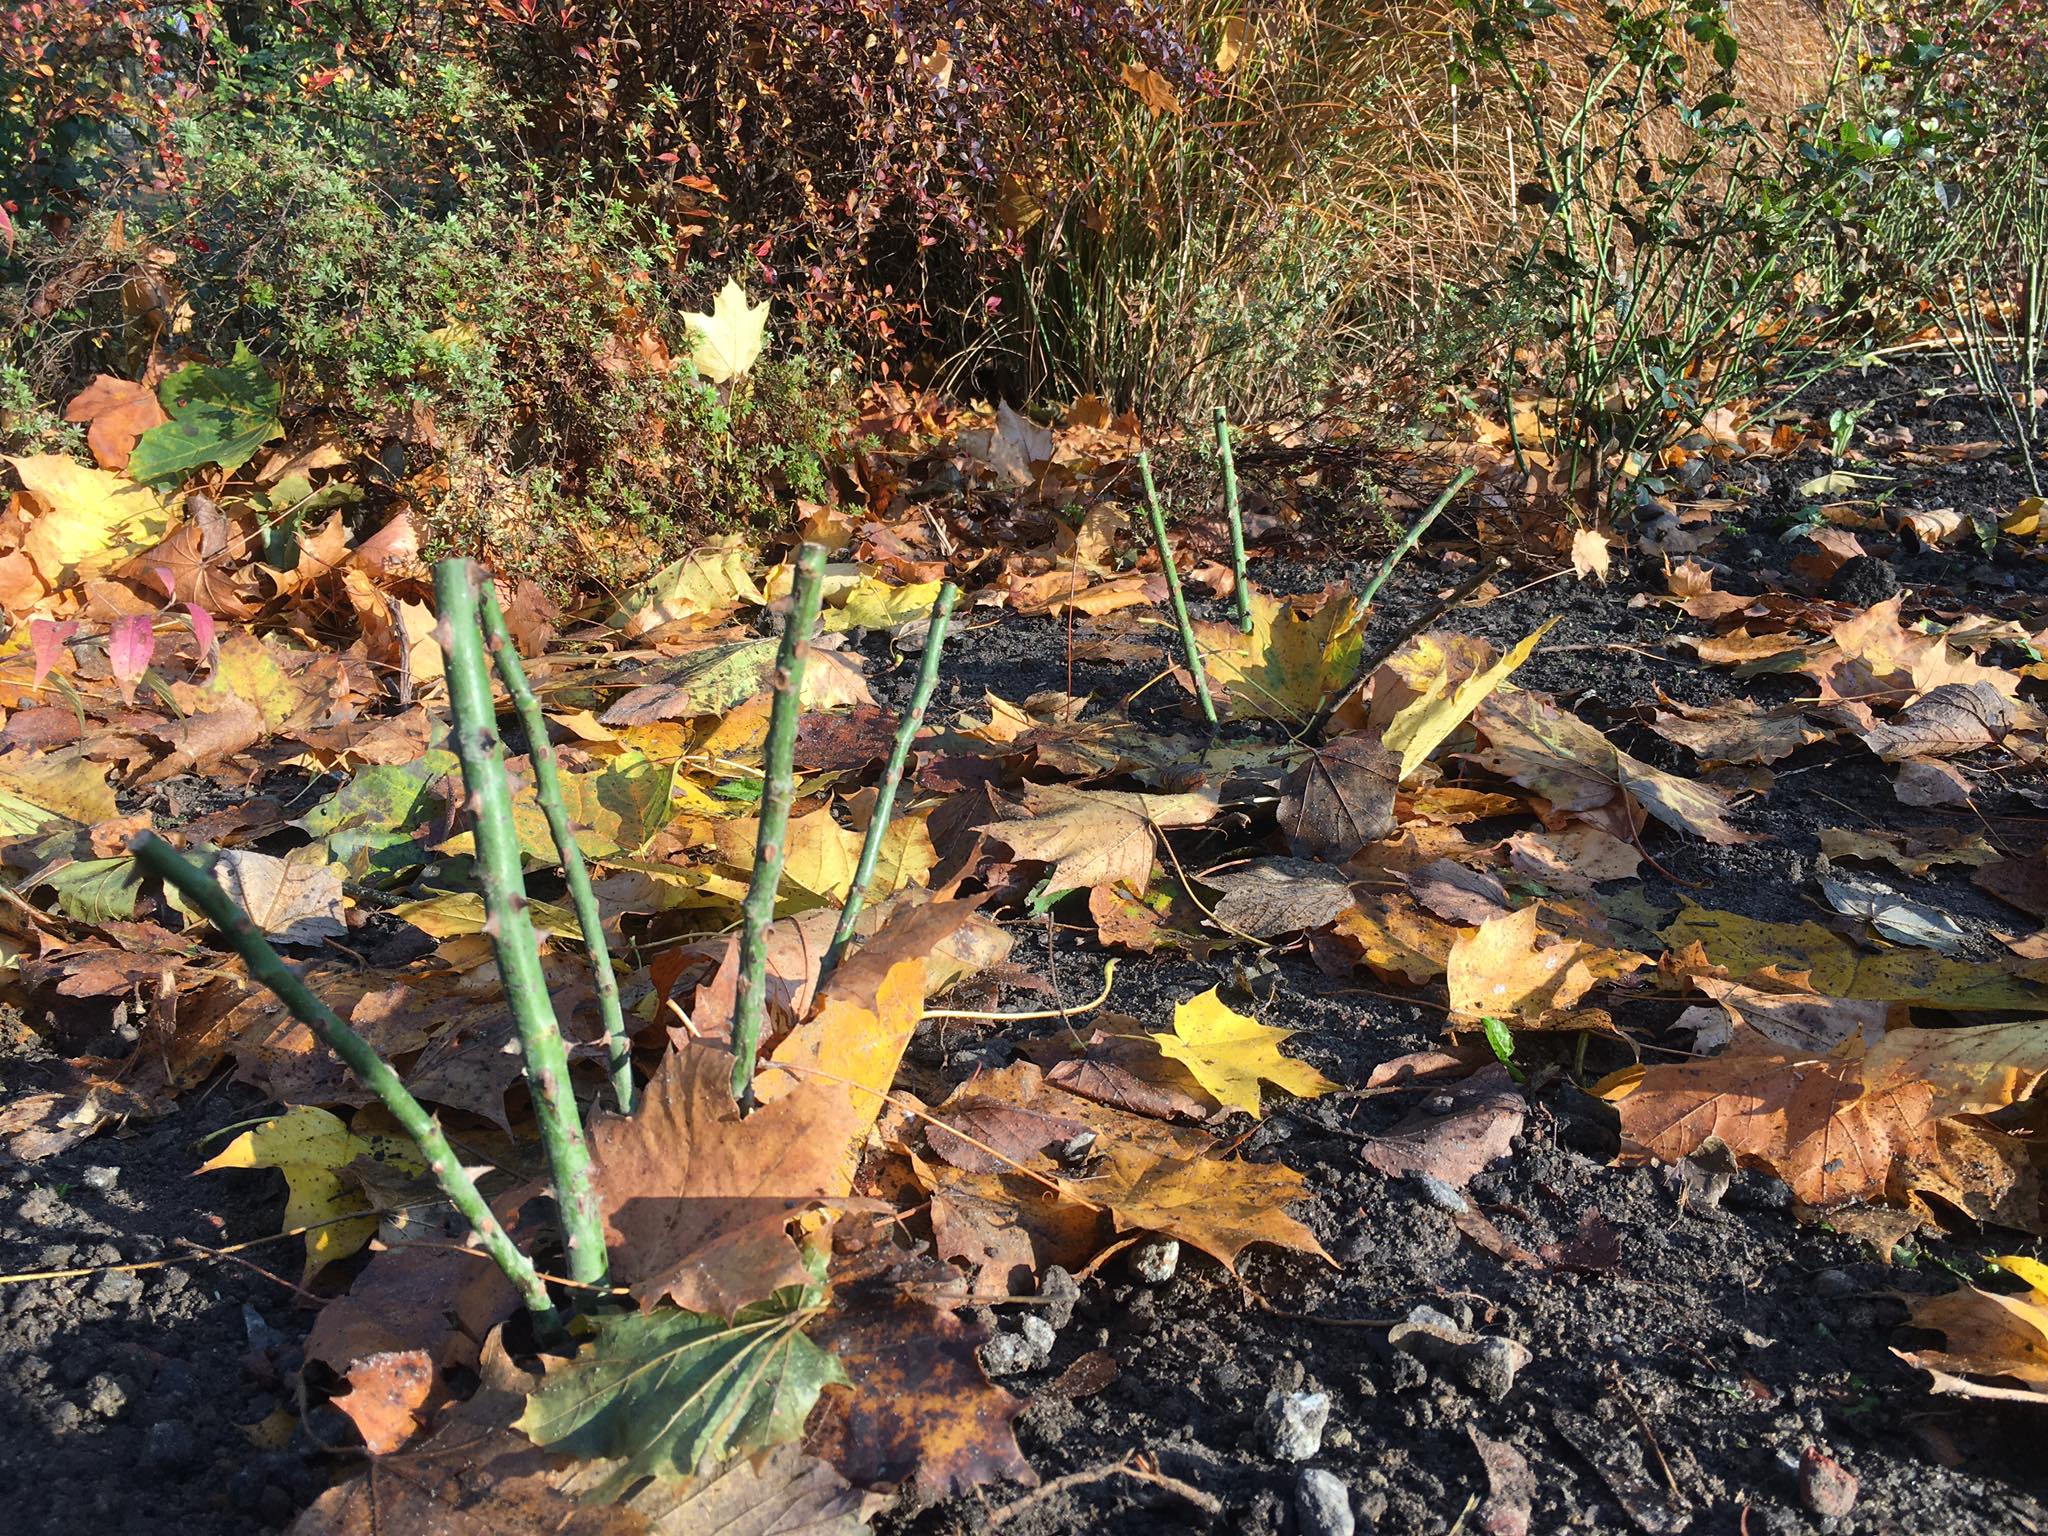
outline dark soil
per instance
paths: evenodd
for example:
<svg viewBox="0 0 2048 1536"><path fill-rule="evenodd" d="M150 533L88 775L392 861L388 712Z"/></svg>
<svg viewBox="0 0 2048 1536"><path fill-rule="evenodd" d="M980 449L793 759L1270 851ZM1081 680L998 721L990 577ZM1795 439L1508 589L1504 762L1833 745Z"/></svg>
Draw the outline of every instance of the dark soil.
<svg viewBox="0 0 2048 1536"><path fill-rule="evenodd" d="M1889 1267L1866 1245L1793 1218L1787 1189L1762 1175L1739 1174L1718 1210L1685 1201L1668 1170L1613 1168L1614 1116L1535 1051L1528 1123L1512 1158L1474 1181L1471 1196L1507 1237L1528 1250L1566 1239L1595 1211L1619 1233L1620 1261L1603 1273L1515 1265L1476 1245L1416 1183L1387 1180L1358 1159L1358 1139L1389 1127L1427 1093L1280 1101L1261 1125L1238 1119L1244 1157L1285 1161L1310 1179L1299 1212L1336 1263L1253 1249L1239 1282L1192 1253L1166 1284L1141 1284L1118 1257L1089 1282L1046 1367L1003 1383L1028 1398L1019 1440L1046 1481L1140 1452L1223 1503L1212 1520L1170 1493L1112 1476L1038 1500L1002 1527L1011 1536L1064 1532L1291 1532L1296 1467L1266 1453L1254 1421L1270 1390L1319 1389L1331 1397L1329 1428L1312 1463L1346 1482L1362 1529L1400 1536L1472 1531L1488 1485L1471 1432L1515 1445L1528 1457L1536 1485L1532 1530L2000 1535L2048 1529L2048 1476L2037 1410L1928 1395L1923 1377L1893 1357L1908 1295L1944 1290L1992 1253L2039 1251L2019 1233L1922 1238ZM248 1428L295 1401L292 1374L310 1309L277 1279L221 1263L0 1287L0 1527L29 1534L275 1531L350 1461L330 1411L316 1411L274 1450L253 1445ZM206 1135L256 1110L223 1086L168 1116L12 1174L0 1212L0 1268L25 1271L158 1257L183 1236L212 1246L276 1230L281 1183L272 1174L191 1175ZM1703 704L1738 690L1767 703L1801 693L1792 681L1703 669L1670 636L1699 627L1631 594L1662 589L1661 562L1646 558L1604 590L1531 568L1501 578L1514 593L1456 613L1446 625L1510 644L1554 612L1562 619L1517 681L1552 693L1639 757L1684 774L1694 763L1640 724L1660 694ZM1829 916L1811 879L1821 827L1981 826L1974 814L1906 810L1878 760L1852 743L1817 746L1775 765L1775 783L1736 816L1760 841L1725 849L1654 832L1642 894L1666 910L1680 897L1778 921ZM1296 949L1259 968L1240 950L1207 959L1123 957L1113 1007L1153 1022L1203 987L1250 985L1261 1019L1300 1030L1290 1048L1342 1084L1362 1083L1373 1064L1441 1039L1441 1009L1322 974ZM1067 626L1056 621L976 618L952 645L935 718L1068 685ZM2044 565L1865 535L1889 574L1934 606L2048 624ZM1390 1350L1385 1326L1421 1303L1528 1346L1534 1359L1499 1398ZM1826 469L1814 455L1737 471L1750 496L1730 538L1703 555L1738 592L1791 562L1789 484ZM2004 458L1954 469L1897 467L1896 505L2004 510L2020 492L2012 463ZM1016 960L1076 999L1096 990L1102 955L1064 907L1055 926L1021 923ZM1398 637L1463 572L1434 541L1398 574L1373 614L1368 653ZM914 1065L948 1082L1012 1055L1021 1035L957 1023L918 1041ZM999 1487L878 1522L896 1536L978 1531L1022 1490ZM1862 1484L1853 1512L1829 1521L1803 1507L1795 1468L1809 1445L1833 1454ZM2013 917L1958 876L1893 882L1981 933ZM2037 774L1979 778L1979 808L2008 834L2032 816ZM1263 562L1255 578L1277 592L1361 579L1369 558L1351 564ZM1119 702L1160 667L1079 663L1074 690ZM1945 422L1967 407L1908 390L1865 421L1880 436L1906 419ZM1048 1389L1078 1356L1101 1349L1116 1360L1114 1380L1078 1398ZM1623 1022L1653 1044L1678 1006L1639 1003ZM1179 722L1180 701L1160 684L1134 712ZM296 1276L294 1243L249 1255L277 1275ZM10 1092L34 1086L34 1060L5 1063ZM908 687L901 667L876 682L886 703ZM1599 1046L1587 1071L1624 1064L1620 1047Z"/></svg>

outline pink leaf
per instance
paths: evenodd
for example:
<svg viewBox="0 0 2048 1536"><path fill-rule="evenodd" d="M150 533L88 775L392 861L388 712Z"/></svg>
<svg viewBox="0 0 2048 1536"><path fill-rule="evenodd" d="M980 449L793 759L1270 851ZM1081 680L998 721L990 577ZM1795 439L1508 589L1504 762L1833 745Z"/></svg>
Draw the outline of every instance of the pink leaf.
<svg viewBox="0 0 2048 1536"><path fill-rule="evenodd" d="M68 642L79 630L79 622L74 619L59 621L35 619L30 621L30 633L35 665L34 685L39 687L61 659Z"/></svg>
<svg viewBox="0 0 2048 1536"><path fill-rule="evenodd" d="M216 620L207 610L195 603L187 603L186 609L196 645L198 658L202 659L212 652L217 636Z"/></svg>
<svg viewBox="0 0 2048 1536"><path fill-rule="evenodd" d="M132 697L133 685L147 670L154 654L155 644L153 621L149 615L132 615L115 621L109 634L108 651L111 669L125 696Z"/></svg>

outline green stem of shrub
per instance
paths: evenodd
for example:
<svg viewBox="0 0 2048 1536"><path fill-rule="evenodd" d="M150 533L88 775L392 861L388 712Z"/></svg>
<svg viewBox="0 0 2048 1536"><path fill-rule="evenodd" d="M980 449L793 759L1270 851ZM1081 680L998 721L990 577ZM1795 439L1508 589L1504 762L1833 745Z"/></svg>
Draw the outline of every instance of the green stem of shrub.
<svg viewBox="0 0 2048 1536"><path fill-rule="evenodd" d="M937 685L942 649L959 588L949 580L942 583L931 611L918 677L908 706L896 733L864 838L855 874L824 962L821 977L830 975L850 945L878 860L882 842L892 818L896 795L913 744Z"/></svg>
<svg viewBox="0 0 2048 1536"><path fill-rule="evenodd" d="M612 1086L619 1114L631 1114L634 1097L630 1041L623 1018L618 985L603 930L601 912L565 806L556 753L549 737L547 721L528 680L491 584L483 583L480 607L485 643L527 736L539 804L547 821L592 966L594 985L605 1029Z"/></svg>
<svg viewBox="0 0 2048 1536"><path fill-rule="evenodd" d="M1136 457L1154 538L1198 702L1204 719L1212 729L1218 724L1218 717L1208 688L1205 671L1169 544L1165 519L1150 466L1148 452L1141 450Z"/></svg>
<svg viewBox="0 0 2048 1536"><path fill-rule="evenodd" d="M153 833L141 833L129 845L142 871L164 881L205 917L246 964L251 977L266 987L337 1056L388 1110L419 1148L438 1187L465 1221L545 1332L557 1323L554 1305L534 1268L490 1210L437 1124L376 1051L313 993L268 942L231 896L209 875Z"/></svg>
<svg viewBox="0 0 2048 1536"><path fill-rule="evenodd" d="M529 914L522 873L522 851L514 819L512 791L496 720L478 609L483 575L473 561L458 558L440 561L435 572L440 640L453 715L453 744L461 765L474 832L477 870L487 916L484 931L492 940L507 1001L520 1035L525 1075L551 1172L570 1280L589 1285L602 1284L608 1269L601 1213L562 1036L539 957L539 942Z"/></svg>
<svg viewBox="0 0 2048 1536"><path fill-rule="evenodd" d="M1475 476L1476 470L1470 465L1461 468L1438 498L1417 519L1387 557L1361 594L1359 604L1361 610L1369 609L1379 591L1399 564L1417 545L1425 532L1456 496Z"/></svg>
<svg viewBox="0 0 2048 1536"><path fill-rule="evenodd" d="M823 546L806 543L797 555L790 605L772 677L773 701L764 754L764 781L754 863L744 907L744 924L740 941L738 988L732 1028L734 1096L745 1113L754 1106L752 1083L765 1012L767 939L786 856L786 835L794 793L793 760L801 713L802 683L822 596Z"/></svg>
<svg viewBox="0 0 2048 1536"><path fill-rule="evenodd" d="M1250 634L1254 627L1250 603L1244 535L1235 465L1226 408L1219 403L1213 410L1214 429L1221 469L1226 514L1230 532L1234 579L1234 595L1239 627L1242 633Z"/></svg>

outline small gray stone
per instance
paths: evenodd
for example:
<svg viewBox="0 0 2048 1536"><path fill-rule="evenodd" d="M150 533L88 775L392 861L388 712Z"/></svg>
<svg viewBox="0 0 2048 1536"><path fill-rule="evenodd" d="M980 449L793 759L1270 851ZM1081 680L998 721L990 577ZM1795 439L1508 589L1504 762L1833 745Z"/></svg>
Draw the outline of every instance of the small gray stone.
<svg viewBox="0 0 2048 1536"><path fill-rule="evenodd" d="M1033 1368L1043 1357L1037 1356L1030 1341L1022 1333L999 1333L980 1347L980 1358L985 1371L992 1378L1020 1374Z"/></svg>
<svg viewBox="0 0 2048 1536"><path fill-rule="evenodd" d="M1837 1268L1826 1268L1819 1271L1812 1277L1811 1286L1814 1294L1825 1299L1841 1299L1861 1289L1855 1279L1846 1272Z"/></svg>
<svg viewBox="0 0 2048 1536"><path fill-rule="evenodd" d="M146 1470L161 1473L178 1473L188 1470L201 1459L201 1447L194 1432L183 1419L160 1420L149 1427L142 1454L142 1464Z"/></svg>
<svg viewBox="0 0 2048 1536"><path fill-rule="evenodd" d="M1134 1277L1146 1284L1165 1284L1176 1275L1180 1254L1180 1245L1177 1240L1159 1237L1147 1237L1134 1246L1129 1255L1129 1268Z"/></svg>
<svg viewBox="0 0 2048 1536"><path fill-rule="evenodd" d="M139 1298L143 1290L143 1282L135 1272L123 1270L110 1270L101 1274L94 1283L91 1294L94 1300L107 1305L126 1304Z"/></svg>
<svg viewBox="0 0 2048 1536"><path fill-rule="evenodd" d="M1348 1489L1341 1479L1329 1471L1317 1468L1306 1468L1298 1475L1294 1492L1294 1503L1300 1530L1304 1536L1353 1536L1356 1526Z"/></svg>
<svg viewBox="0 0 2048 1536"><path fill-rule="evenodd" d="M1032 1354L1031 1369L1043 1365L1049 1357L1057 1338L1054 1327L1042 1317L1035 1315L1026 1315L1020 1322L1020 1335L1030 1348Z"/></svg>
<svg viewBox="0 0 2048 1536"><path fill-rule="evenodd" d="M1041 1274L1038 1291L1047 1304L1038 1310L1053 1330L1062 1330L1071 1323L1080 1295L1079 1286L1070 1273L1060 1265L1048 1265Z"/></svg>
<svg viewBox="0 0 2048 1536"><path fill-rule="evenodd" d="M1470 1386L1481 1395L1493 1401L1501 1401L1511 1392L1518 1369L1529 1360L1529 1352L1514 1341L1499 1335L1481 1336L1462 1356L1460 1364L1461 1373Z"/></svg>
<svg viewBox="0 0 2048 1536"><path fill-rule="evenodd" d="M31 1191L16 1208L18 1221L31 1228L69 1224L74 1214L64 1203L54 1190L44 1185Z"/></svg>
<svg viewBox="0 0 2048 1536"><path fill-rule="evenodd" d="M121 1170L115 1165L96 1165L86 1168L81 1176L81 1182L90 1189L103 1193L113 1190L119 1181Z"/></svg>
<svg viewBox="0 0 2048 1536"><path fill-rule="evenodd" d="M83 1407L87 1413L95 1417L111 1419L118 1416L130 1401L129 1389L117 1378L103 1373L95 1376L87 1383Z"/></svg>
<svg viewBox="0 0 2048 1536"><path fill-rule="evenodd" d="M1471 1207L1466 1197L1454 1187L1440 1178L1426 1173L1418 1173L1413 1176L1414 1182L1426 1203L1453 1216L1465 1214Z"/></svg>
<svg viewBox="0 0 2048 1536"><path fill-rule="evenodd" d="M1436 1370L1449 1372L1485 1396L1497 1401L1511 1391L1517 1372L1529 1363L1532 1354L1525 1345L1504 1336L1472 1334L1455 1319L1425 1304L1413 1308L1404 1321L1389 1330L1388 1342L1403 1357L1411 1357Z"/></svg>
<svg viewBox="0 0 2048 1536"><path fill-rule="evenodd" d="M1273 1457L1289 1461L1305 1461L1315 1456L1320 1449L1331 1406L1328 1394L1321 1392L1287 1392L1275 1390L1269 1393L1260 1412L1258 1425L1262 1444Z"/></svg>

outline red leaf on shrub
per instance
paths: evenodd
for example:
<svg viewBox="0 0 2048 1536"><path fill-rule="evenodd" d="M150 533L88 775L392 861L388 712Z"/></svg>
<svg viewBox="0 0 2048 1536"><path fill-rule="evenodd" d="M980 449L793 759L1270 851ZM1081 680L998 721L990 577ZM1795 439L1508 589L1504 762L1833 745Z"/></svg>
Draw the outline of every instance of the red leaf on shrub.
<svg viewBox="0 0 2048 1536"><path fill-rule="evenodd" d="M124 698L132 700L134 685L145 673L153 657L155 645L153 618L148 615L131 615L116 620L110 631L108 643L109 662L115 679L121 688Z"/></svg>
<svg viewBox="0 0 2048 1536"><path fill-rule="evenodd" d="M80 627L76 619L57 621L36 619L30 621L31 643L35 662L34 685L39 688L61 658L67 643Z"/></svg>

